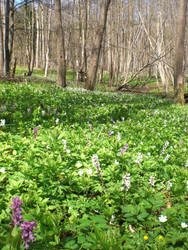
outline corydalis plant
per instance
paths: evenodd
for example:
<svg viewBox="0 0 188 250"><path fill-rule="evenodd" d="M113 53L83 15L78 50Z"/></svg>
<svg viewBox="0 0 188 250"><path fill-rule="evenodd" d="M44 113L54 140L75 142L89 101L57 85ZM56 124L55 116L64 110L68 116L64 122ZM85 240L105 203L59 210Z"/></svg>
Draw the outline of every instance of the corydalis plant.
<svg viewBox="0 0 188 250"><path fill-rule="evenodd" d="M21 225L20 227L22 231L22 239L25 243L25 249L28 249L29 247L30 240L32 242L33 242L35 238L32 232L34 230L36 230L36 223L34 221L30 222L28 221L24 221Z"/></svg>
<svg viewBox="0 0 188 250"><path fill-rule="evenodd" d="M38 135L38 128L36 126L33 130L34 134L34 138L35 140Z"/></svg>
<svg viewBox="0 0 188 250"><path fill-rule="evenodd" d="M104 187L104 183L102 175L102 170L101 172L100 164L98 159L98 155L96 154L94 154L92 158L92 163L93 165L96 169L101 181L101 182ZM105 189L104 190L105 192Z"/></svg>
<svg viewBox="0 0 188 250"><path fill-rule="evenodd" d="M24 246L26 250L27 248L28 250L30 241L33 242L35 237L34 236L32 232L32 231L36 229L36 222L32 222L26 221L22 222L23 217L22 217L21 213L22 211L21 207L23 203L19 198L20 197L14 197L16 198L12 198L12 203L10 207L11 209L12 214L11 219L11 223L13 230L15 226L16 226L22 230L22 241L24 242ZM21 242L20 243L21 245Z"/></svg>
<svg viewBox="0 0 188 250"><path fill-rule="evenodd" d="M125 190L128 191L130 187L130 183L131 185L130 180L130 173L128 173L122 177L124 178L123 179L121 185L122 183L122 187L120 189L121 191Z"/></svg>
<svg viewBox="0 0 188 250"><path fill-rule="evenodd" d="M23 218L21 214L22 211L21 206L24 203L18 198L20 197L14 197L16 198L12 198L12 203L10 207L11 209L12 214L11 219L11 223L12 227L17 226L15 225L19 226L20 225Z"/></svg>

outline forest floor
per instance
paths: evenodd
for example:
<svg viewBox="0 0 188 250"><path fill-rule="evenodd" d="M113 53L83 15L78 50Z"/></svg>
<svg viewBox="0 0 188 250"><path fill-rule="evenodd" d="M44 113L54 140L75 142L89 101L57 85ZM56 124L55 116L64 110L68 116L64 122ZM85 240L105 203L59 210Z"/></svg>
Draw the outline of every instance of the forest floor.
<svg viewBox="0 0 188 250"><path fill-rule="evenodd" d="M142 94L115 92L89 91L72 84L65 89L60 88L54 84L22 82L18 83L7 82L0 82L0 250L7 244L9 250L12 237L19 236L20 232L9 234L12 229L10 225L11 212L10 208L12 197L18 197L23 201L22 210L23 220L37 222L36 238L30 248L35 250L78 249L112 250L143 249L188 249L188 159L187 155L188 145L187 129L188 111L187 106L174 105L172 100L149 94Z"/></svg>

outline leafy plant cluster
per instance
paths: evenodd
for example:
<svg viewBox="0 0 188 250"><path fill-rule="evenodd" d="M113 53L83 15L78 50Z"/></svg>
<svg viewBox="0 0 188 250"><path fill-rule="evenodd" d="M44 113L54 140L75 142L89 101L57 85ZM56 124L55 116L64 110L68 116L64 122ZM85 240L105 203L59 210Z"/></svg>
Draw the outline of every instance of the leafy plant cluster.
<svg viewBox="0 0 188 250"><path fill-rule="evenodd" d="M188 219L188 168L188 107L174 106L170 100L150 96L116 93L91 92L81 89L69 88L65 90L50 84L0 84L1 91L0 98L0 223L0 249L5 246L8 235L11 230L10 220L11 212L10 205L13 197L19 197L23 201L22 208L23 221L35 221L37 225L35 242L30 245L30 249L178 249L188 249L188 233L187 229Z"/></svg>

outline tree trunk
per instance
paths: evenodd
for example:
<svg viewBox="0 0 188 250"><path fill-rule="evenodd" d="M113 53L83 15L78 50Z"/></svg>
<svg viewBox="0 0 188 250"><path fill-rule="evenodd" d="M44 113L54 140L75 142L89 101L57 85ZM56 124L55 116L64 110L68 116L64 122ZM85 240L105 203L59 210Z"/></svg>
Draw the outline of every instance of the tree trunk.
<svg viewBox="0 0 188 250"><path fill-rule="evenodd" d="M179 9L177 25L177 29L176 46L175 56L174 81L174 103L183 105L185 104L184 97L184 72L183 68L184 52L184 46L185 32L186 20L187 0L179 0Z"/></svg>
<svg viewBox="0 0 188 250"><path fill-rule="evenodd" d="M3 75L4 73L4 46L3 39L4 41L3 36L3 32L2 19L1 4L1 0L0 2L0 75Z"/></svg>
<svg viewBox="0 0 188 250"><path fill-rule="evenodd" d="M61 5L61 1L59 0L55 0L55 20L56 24L57 40L57 70L58 76L57 81L57 85L59 85L64 88L65 86L66 88L66 65L65 54L64 35L64 31L62 25Z"/></svg>
<svg viewBox="0 0 188 250"><path fill-rule="evenodd" d="M6 0L5 7L5 74L8 75L9 75L10 71L10 62L9 45L9 21L10 5L10 1L8 0Z"/></svg>
<svg viewBox="0 0 188 250"><path fill-rule="evenodd" d="M48 23L47 38L47 44L46 55L45 70L45 75L43 76L47 77L48 73L49 58L50 48L50 34L51 30L50 32L51 28L51 16L52 12L51 8L52 4L50 1L50 8L48 14Z"/></svg>
<svg viewBox="0 0 188 250"><path fill-rule="evenodd" d="M86 89L90 90L94 90L95 85L97 76L97 72L99 63L99 58L102 45L103 37L105 32L107 19L108 10L111 2L111 0L103 0L100 7L100 14L98 27L96 36L90 59L90 63L87 76L87 81L85 87Z"/></svg>

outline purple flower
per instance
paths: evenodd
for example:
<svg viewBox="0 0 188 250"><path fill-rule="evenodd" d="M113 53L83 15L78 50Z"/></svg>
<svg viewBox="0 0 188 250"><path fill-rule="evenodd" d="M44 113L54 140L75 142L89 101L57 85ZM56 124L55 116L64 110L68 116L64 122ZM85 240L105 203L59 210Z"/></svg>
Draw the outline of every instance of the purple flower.
<svg viewBox="0 0 188 250"><path fill-rule="evenodd" d="M24 221L21 225L20 227L22 231L22 240L25 241L25 249L28 249L29 247L29 243L34 241L35 237L32 232L34 230L36 230L36 222L32 221L31 222L27 221Z"/></svg>
<svg viewBox="0 0 188 250"><path fill-rule="evenodd" d="M21 223L21 221L23 217L21 215L21 211L22 213L21 205L24 203L18 198L20 197L15 197L17 198L12 198L12 203L10 207L11 208L12 208L11 210L12 214L11 219L12 221L11 224L13 228L15 225L20 225Z"/></svg>
<svg viewBox="0 0 188 250"><path fill-rule="evenodd" d="M34 138L35 140L38 135L38 128L36 126L33 130L34 134Z"/></svg>
<svg viewBox="0 0 188 250"><path fill-rule="evenodd" d="M90 124L89 128L90 126L90 130L93 130L93 126Z"/></svg>
<svg viewBox="0 0 188 250"><path fill-rule="evenodd" d="M127 149L128 148L128 144L127 144L120 150L119 154L123 154Z"/></svg>
<svg viewBox="0 0 188 250"><path fill-rule="evenodd" d="M43 108L44 108L44 104L42 103L40 103L40 107Z"/></svg>

